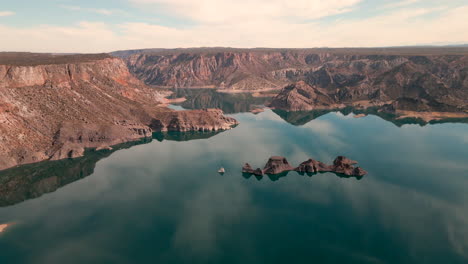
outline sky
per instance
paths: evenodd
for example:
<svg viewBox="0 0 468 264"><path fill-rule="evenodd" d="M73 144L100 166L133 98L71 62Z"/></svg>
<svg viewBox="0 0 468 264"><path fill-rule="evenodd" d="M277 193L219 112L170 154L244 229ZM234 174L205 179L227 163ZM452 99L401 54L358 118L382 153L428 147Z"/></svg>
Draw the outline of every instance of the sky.
<svg viewBox="0 0 468 264"><path fill-rule="evenodd" d="M19 51L75 53L94 53L130 49L155 48L204 47L216 46L246 48L261 47L284 48L343 47L369 47L423 45L447 45L468 43L468 0L283 0L40 0L0 0L0 51Z"/></svg>

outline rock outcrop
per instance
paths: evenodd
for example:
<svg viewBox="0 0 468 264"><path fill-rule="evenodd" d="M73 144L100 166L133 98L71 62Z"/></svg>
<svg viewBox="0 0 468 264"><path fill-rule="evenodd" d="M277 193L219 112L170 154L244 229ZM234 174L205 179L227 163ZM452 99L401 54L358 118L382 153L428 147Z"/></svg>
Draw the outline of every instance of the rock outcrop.
<svg viewBox="0 0 468 264"><path fill-rule="evenodd" d="M371 108L375 108L379 112L395 115L397 117L412 117L419 118L427 122L434 120L440 120L446 118L468 118L468 99L459 100L458 96L465 96L457 94L457 90L451 95L452 92L446 90L446 94L442 96L426 97L428 99L423 99L416 95L412 98L405 97L389 98L385 101L375 98L370 97L365 100L360 100L356 101L344 99L341 96L342 90L338 90L328 91L322 88L310 85L303 81L289 85L282 89L279 94L274 97L268 106L274 109L292 112L323 110L338 110L350 107L359 110L365 110ZM455 100L444 100L448 96Z"/></svg>
<svg viewBox="0 0 468 264"><path fill-rule="evenodd" d="M259 169L254 170L249 163L246 163L242 169L242 172L246 174L253 174L259 176L266 174L271 175L276 175L287 172L292 171L296 171L300 173L310 173L331 172L349 177L362 177L368 173L365 170L359 167L352 166L358 163L343 156L339 156L334 160L333 165L328 165L322 162L310 159L301 163L298 167L294 168L289 164L285 157L277 156L272 156L268 161L263 170Z"/></svg>
<svg viewBox="0 0 468 264"><path fill-rule="evenodd" d="M303 81L299 81L299 82L289 85L282 89L280 93L275 97L269 105L276 109L281 109L291 111L308 111L318 109L325 109L342 108L345 106L339 104L327 94L327 91L321 88L313 87L309 85Z"/></svg>
<svg viewBox="0 0 468 264"><path fill-rule="evenodd" d="M239 123L233 118L224 116L223 111L219 109L202 109L200 110L178 111L164 111L159 113L151 122L150 127L155 131L179 131L183 132L190 131L209 131L228 130Z"/></svg>
<svg viewBox="0 0 468 264"><path fill-rule="evenodd" d="M302 163L296 168L295 167L295 171L300 172L307 173L311 173L328 172L332 171L332 167L322 162L311 159L307 160Z"/></svg>
<svg viewBox="0 0 468 264"><path fill-rule="evenodd" d="M331 167L331 171L332 171L339 174L343 174L349 176L364 176L367 172L361 168L359 167L354 168L356 167L352 166L358 163L343 156L338 156L334 161L332 166Z"/></svg>
<svg viewBox="0 0 468 264"><path fill-rule="evenodd" d="M273 175L282 173L288 171L290 171L294 169L288 162L286 158L279 156L274 156L270 158L269 159L264 168L263 171L264 174L273 174Z"/></svg>
<svg viewBox="0 0 468 264"><path fill-rule="evenodd" d="M163 100L165 94L147 86L133 76L123 61L105 54L91 55L57 55L18 53L0 53L0 170L17 165L53 159L74 158L83 155L85 148L101 148L146 137L151 137L153 131L225 130L230 128L238 122L231 118L223 116L222 111L218 110L177 111L158 106Z"/></svg>

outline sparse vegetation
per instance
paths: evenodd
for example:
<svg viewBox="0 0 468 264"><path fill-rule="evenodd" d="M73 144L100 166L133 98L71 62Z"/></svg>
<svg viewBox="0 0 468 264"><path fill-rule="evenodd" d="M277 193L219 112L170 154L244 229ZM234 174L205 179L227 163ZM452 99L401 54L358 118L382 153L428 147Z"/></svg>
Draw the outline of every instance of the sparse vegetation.
<svg viewBox="0 0 468 264"><path fill-rule="evenodd" d="M0 65L25 66L49 65L56 64L70 64L88 62L100 60L107 58L111 58L110 54L101 53L103 54L58 54L38 53L16 52L0 52Z"/></svg>

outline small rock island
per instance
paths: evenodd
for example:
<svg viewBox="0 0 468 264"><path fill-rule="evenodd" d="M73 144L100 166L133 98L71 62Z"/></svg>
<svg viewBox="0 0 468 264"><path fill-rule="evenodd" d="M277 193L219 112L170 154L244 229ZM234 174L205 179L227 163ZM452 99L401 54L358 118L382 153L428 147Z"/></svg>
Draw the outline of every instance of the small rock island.
<svg viewBox="0 0 468 264"><path fill-rule="evenodd" d="M322 162L313 159L309 159L301 163L298 167L294 168L291 166L285 157L277 156L270 157L263 170L259 168L254 170L248 162L243 166L242 171L243 173L252 174L259 176L263 176L264 174L275 175L291 171L296 171L302 173L308 173L331 172L351 177L361 177L367 174L365 170L359 167L352 166L358 163L343 156L339 156L334 160L333 165L328 165Z"/></svg>

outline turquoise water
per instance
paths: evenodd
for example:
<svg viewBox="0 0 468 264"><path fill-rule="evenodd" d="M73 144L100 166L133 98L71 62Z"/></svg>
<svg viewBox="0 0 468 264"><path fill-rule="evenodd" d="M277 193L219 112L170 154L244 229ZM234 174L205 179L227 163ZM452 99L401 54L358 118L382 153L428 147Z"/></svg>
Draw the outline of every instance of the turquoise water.
<svg viewBox="0 0 468 264"><path fill-rule="evenodd" d="M153 140L123 145L111 151L91 152L81 159L38 164L0 172L0 223L13 223L0 237L0 263L438 263L468 263L468 125L461 123L432 124L428 125L393 123L376 116L357 118L339 113L328 113L295 115L267 110L257 115L248 113L232 114L241 124L232 130L220 133L156 134ZM343 178L328 173L309 176L292 172L284 177L243 177L241 167L246 162L260 168L271 155L283 155L295 166L310 157L329 163L338 155L344 155L357 161L370 173L361 179ZM227 173L221 176L216 172L222 165Z"/></svg>

